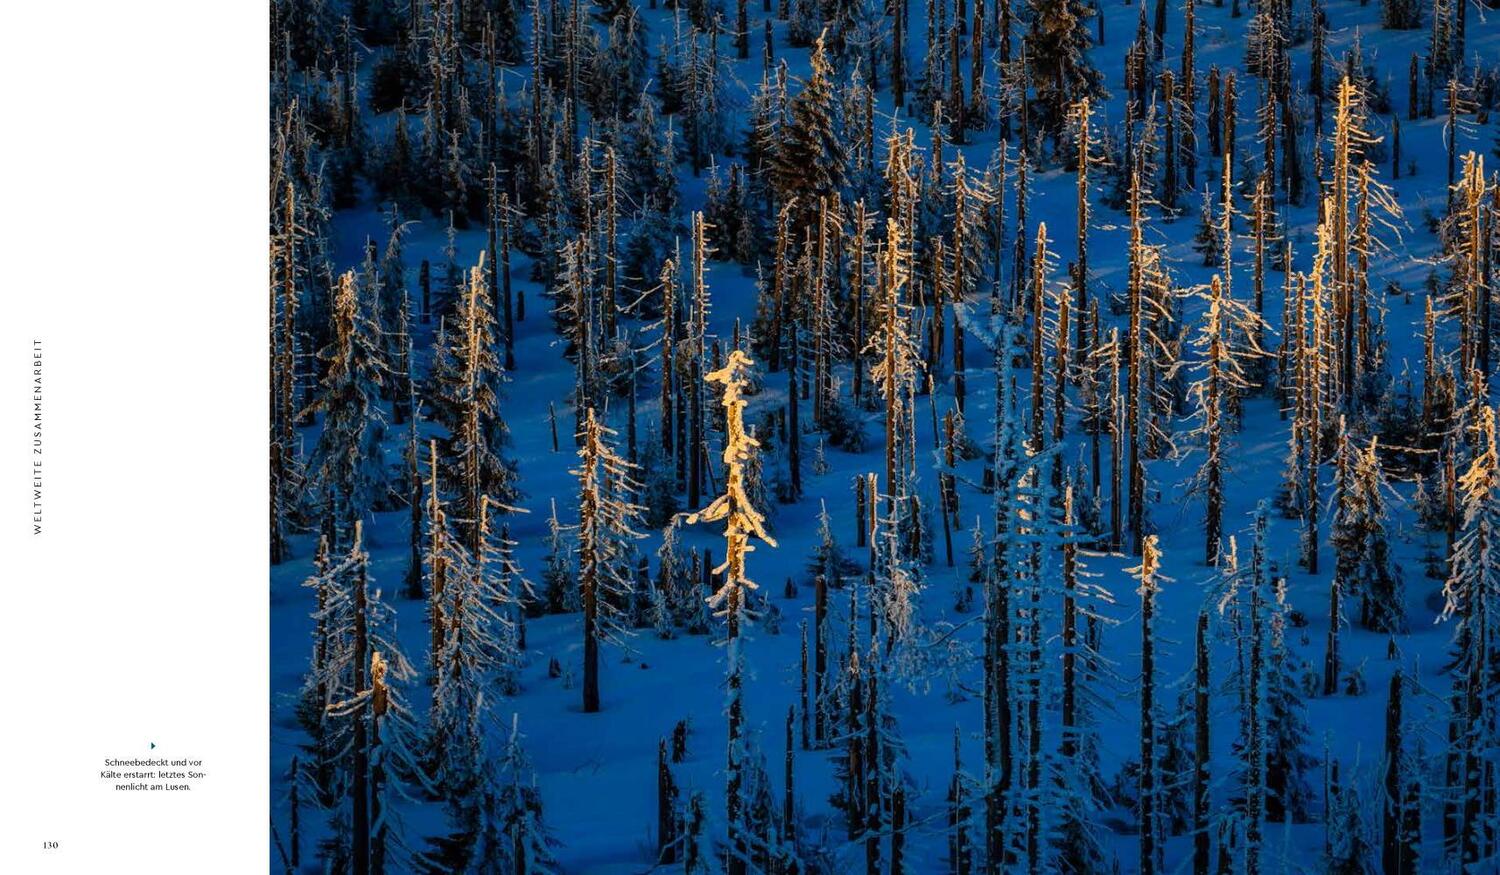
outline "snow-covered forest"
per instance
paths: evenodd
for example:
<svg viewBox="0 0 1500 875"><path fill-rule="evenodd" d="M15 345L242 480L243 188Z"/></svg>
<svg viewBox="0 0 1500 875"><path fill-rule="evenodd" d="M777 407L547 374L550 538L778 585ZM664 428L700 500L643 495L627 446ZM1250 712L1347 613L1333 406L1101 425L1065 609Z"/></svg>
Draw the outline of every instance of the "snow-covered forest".
<svg viewBox="0 0 1500 875"><path fill-rule="evenodd" d="M276 872L585 873L1499 873L1500 459L1492 401L1500 179L1499 1L1488 0L339 0L270 2L269 342L272 859Z"/></svg>

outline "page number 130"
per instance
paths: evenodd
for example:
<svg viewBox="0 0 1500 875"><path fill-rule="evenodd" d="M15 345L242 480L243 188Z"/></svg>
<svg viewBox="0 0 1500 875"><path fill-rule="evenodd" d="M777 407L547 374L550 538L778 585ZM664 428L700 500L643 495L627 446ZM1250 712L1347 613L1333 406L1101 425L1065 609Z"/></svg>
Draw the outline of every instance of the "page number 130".
<svg viewBox="0 0 1500 875"><path fill-rule="evenodd" d="M57 850L60 844L56 841L44 841L42 844L42 850Z"/></svg>

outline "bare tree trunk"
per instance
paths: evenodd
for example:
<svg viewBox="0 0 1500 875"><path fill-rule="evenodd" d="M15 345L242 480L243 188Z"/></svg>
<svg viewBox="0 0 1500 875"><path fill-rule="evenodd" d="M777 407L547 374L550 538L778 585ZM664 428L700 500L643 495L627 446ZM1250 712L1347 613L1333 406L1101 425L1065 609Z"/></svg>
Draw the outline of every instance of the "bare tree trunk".
<svg viewBox="0 0 1500 875"><path fill-rule="evenodd" d="M370 875L370 862L369 758L368 715L363 707L353 712L351 806L352 862L355 875ZM354 587L354 628L352 646L353 693L356 698L367 691L369 650L366 561L360 560ZM354 550L362 552L361 535L362 523L355 522Z"/></svg>
<svg viewBox="0 0 1500 875"><path fill-rule="evenodd" d="M1140 760L1139 798L1140 875L1155 875L1159 870L1157 795L1160 789L1155 784L1157 778L1155 679L1155 641L1154 624L1156 589L1154 578L1158 557L1155 546L1156 536L1148 536L1143 543L1142 564L1139 568L1141 603Z"/></svg>
<svg viewBox="0 0 1500 875"><path fill-rule="evenodd" d="M1078 317L1075 357L1075 364L1083 366L1089 345L1087 316L1090 305L1088 294L1088 257L1087 248L1089 224L1089 197L1088 192L1091 136L1090 131L1091 108L1088 98L1084 97L1079 102L1076 110L1078 117L1076 187L1076 254L1074 271L1075 307Z"/></svg>
<svg viewBox="0 0 1500 875"><path fill-rule="evenodd" d="M1336 695L1338 686L1338 679L1341 671L1339 645L1341 618L1341 582L1335 574L1330 583L1330 621L1327 637L1324 667L1323 692L1325 696Z"/></svg>
<svg viewBox="0 0 1500 875"><path fill-rule="evenodd" d="M666 739L660 739L658 745L657 782L657 806L658 824L657 859L660 864L673 864L677 858L677 833L678 815L677 808L678 790L668 763L667 744Z"/></svg>
<svg viewBox="0 0 1500 875"><path fill-rule="evenodd" d="M1381 803L1382 821L1382 875L1400 875L1403 871L1402 852L1404 848L1401 838L1403 785L1401 780L1402 766L1402 692L1403 674L1398 668L1392 675L1389 687L1384 750L1385 770Z"/></svg>
<svg viewBox="0 0 1500 875"><path fill-rule="evenodd" d="M784 796L782 816L784 840L794 848L797 844L797 823L795 803L794 766L794 750L793 727L794 709L788 708L786 727L784 768ZM806 736L806 716L804 711L803 722L804 748Z"/></svg>
<svg viewBox="0 0 1500 875"><path fill-rule="evenodd" d="M1211 756L1209 726L1209 699L1211 683L1207 641L1208 615L1205 610L1198 614L1195 639L1194 746L1193 795L1193 875L1208 875L1210 863L1210 768Z"/></svg>

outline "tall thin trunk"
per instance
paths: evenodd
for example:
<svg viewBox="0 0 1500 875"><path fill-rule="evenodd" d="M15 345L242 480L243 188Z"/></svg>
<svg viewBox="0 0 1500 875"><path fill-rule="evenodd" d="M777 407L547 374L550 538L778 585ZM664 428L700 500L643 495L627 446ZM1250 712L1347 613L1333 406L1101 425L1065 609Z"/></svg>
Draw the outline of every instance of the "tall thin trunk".
<svg viewBox="0 0 1500 875"><path fill-rule="evenodd" d="M368 875L370 868L371 820L369 806L369 756L368 713L362 708L353 712L351 807L351 825L353 849L353 870L356 875ZM366 692L369 654L367 568L367 560L360 558L354 585L354 626L352 646L353 694L357 697ZM362 522L355 521L354 550L362 553Z"/></svg>
<svg viewBox="0 0 1500 875"><path fill-rule="evenodd" d="M1157 731L1156 707L1155 618L1157 587L1156 575L1159 559L1155 534L1144 538L1141 564L1137 570L1140 582L1141 613L1140 748L1139 808L1139 870L1142 875L1155 875L1160 869L1160 851L1158 847L1158 804L1156 735Z"/></svg>
<svg viewBox="0 0 1500 875"><path fill-rule="evenodd" d="M1208 875L1210 863L1210 764L1211 760L1209 700L1211 682L1207 640L1208 616L1207 611L1199 611L1195 635L1194 690L1194 757L1192 795L1193 803L1193 875Z"/></svg>

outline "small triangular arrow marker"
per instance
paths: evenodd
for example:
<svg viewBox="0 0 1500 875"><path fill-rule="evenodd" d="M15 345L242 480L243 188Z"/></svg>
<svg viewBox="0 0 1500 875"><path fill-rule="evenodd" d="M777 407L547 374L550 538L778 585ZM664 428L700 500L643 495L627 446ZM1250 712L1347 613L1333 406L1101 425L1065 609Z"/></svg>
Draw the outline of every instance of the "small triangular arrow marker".
<svg viewBox="0 0 1500 875"><path fill-rule="evenodd" d="M150 743L150 749L154 749L156 746L154 742Z"/></svg>

